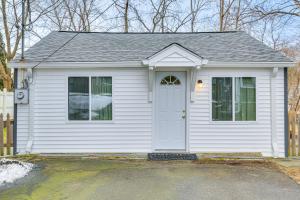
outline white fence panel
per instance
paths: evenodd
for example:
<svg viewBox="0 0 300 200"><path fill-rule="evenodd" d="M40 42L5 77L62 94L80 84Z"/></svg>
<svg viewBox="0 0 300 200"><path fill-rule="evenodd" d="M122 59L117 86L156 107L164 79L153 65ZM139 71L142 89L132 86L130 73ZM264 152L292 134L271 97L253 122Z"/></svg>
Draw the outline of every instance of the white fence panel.
<svg viewBox="0 0 300 200"><path fill-rule="evenodd" d="M6 88L5 90L4 88L3 91L0 91L0 113L3 113L4 115L3 117L5 121L6 119L6 115L8 112L13 120L14 108L14 93L12 92L7 92Z"/></svg>

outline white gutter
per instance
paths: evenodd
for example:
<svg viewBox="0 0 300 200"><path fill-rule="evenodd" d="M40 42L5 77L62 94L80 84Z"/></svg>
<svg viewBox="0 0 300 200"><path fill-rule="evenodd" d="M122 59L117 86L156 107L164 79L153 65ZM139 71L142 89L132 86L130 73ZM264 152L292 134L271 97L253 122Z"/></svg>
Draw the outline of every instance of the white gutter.
<svg viewBox="0 0 300 200"><path fill-rule="evenodd" d="M103 68L107 67L108 68L115 67L126 68L130 67L134 68L137 67L141 67L143 66L141 61L128 61L124 62L33 62L23 63L12 62L7 65L11 68L60 68Z"/></svg>
<svg viewBox="0 0 300 200"><path fill-rule="evenodd" d="M11 62L7 65L11 68L52 68L50 69L57 68L113 68L111 67L120 68L134 68L145 67L145 65L141 62L143 61L124 61L120 62L27 62L29 63L23 62ZM226 67L238 68L241 67L263 68L284 67L293 67L297 63L295 62L222 62L210 61L204 66L208 68L219 67L221 68Z"/></svg>
<svg viewBox="0 0 300 200"><path fill-rule="evenodd" d="M294 67L295 64L296 66L296 62L223 62L209 61L207 65L204 67L234 67L232 68L239 67L249 67L254 68L258 67L259 68L263 68L286 67Z"/></svg>

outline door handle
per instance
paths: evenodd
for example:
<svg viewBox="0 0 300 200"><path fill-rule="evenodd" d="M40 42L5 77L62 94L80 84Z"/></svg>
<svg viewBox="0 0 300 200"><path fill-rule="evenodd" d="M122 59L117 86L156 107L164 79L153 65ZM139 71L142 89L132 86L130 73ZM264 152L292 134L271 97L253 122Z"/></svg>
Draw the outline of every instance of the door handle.
<svg viewBox="0 0 300 200"><path fill-rule="evenodd" d="M185 119L186 117L186 111L184 110L182 110L182 119Z"/></svg>

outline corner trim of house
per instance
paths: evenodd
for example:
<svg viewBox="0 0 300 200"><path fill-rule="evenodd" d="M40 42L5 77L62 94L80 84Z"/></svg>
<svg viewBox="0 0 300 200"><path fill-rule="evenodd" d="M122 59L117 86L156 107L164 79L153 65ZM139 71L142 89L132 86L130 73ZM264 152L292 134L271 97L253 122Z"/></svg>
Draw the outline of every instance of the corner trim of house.
<svg viewBox="0 0 300 200"><path fill-rule="evenodd" d="M13 132L13 155L16 155L17 151L17 104L15 102L15 97L14 100L14 115ZM18 86L18 69L16 69L18 68L14 69L14 88L17 88Z"/></svg>
<svg viewBox="0 0 300 200"><path fill-rule="evenodd" d="M285 157L288 157L288 152L289 138L288 121L288 69L286 68L284 68L284 135L285 153Z"/></svg>

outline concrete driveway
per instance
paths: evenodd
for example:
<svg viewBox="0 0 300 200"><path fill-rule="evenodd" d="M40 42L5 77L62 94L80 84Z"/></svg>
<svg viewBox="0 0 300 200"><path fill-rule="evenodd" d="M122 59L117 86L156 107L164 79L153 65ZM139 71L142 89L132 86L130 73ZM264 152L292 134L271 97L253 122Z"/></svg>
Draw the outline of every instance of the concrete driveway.
<svg viewBox="0 0 300 200"><path fill-rule="evenodd" d="M100 200L158 200L163 199L177 200L224 199L270 199L271 200L281 199L288 200L299 199L300 193L300 186L288 177L275 169L261 164L241 165L207 164L199 164L194 162L138 161L112 161L96 159L73 159L59 158L42 160L37 162L42 168L34 171L28 176L19 181L15 184L0 188L0 200L23 200L27 199L40 200L84 200L86 199L91 200L95 199Z"/></svg>

